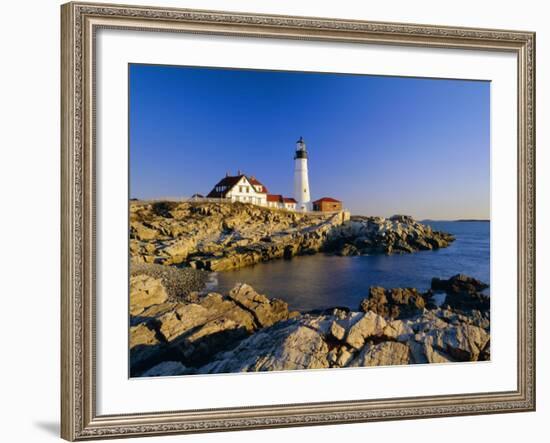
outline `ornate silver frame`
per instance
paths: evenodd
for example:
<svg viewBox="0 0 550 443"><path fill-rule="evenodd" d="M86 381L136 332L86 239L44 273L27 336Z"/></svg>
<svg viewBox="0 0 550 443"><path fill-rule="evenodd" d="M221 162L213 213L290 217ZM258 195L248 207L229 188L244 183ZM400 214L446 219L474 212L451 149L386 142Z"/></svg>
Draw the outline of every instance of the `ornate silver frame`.
<svg viewBox="0 0 550 443"><path fill-rule="evenodd" d="M61 436L70 441L103 438L281 427L527 411L535 410L535 34L530 32L371 22L335 19L261 15L257 14L82 3L76 2L61 6L62 30L62 112L61 116L62 162L62 277ZM95 269L95 236L94 227L95 195L94 136L94 36L97 29L106 27L120 29L214 34L223 35L453 48L467 48L516 53L518 62L518 371L516 391L407 398L236 408L98 416L95 411L94 325Z"/></svg>

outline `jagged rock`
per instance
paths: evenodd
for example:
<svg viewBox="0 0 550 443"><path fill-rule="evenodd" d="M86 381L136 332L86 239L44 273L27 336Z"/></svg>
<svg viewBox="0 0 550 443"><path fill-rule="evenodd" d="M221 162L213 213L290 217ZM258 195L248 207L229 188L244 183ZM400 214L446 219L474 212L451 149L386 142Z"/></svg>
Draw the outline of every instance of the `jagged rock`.
<svg viewBox="0 0 550 443"><path fill-rule="evenodd" d="M168 299L168 295L160 279L156 279L145 275L138 275L130 278L130 313L133 315L137 315L144 311L148 307L163 303Z"/></svg>
<svg viewBox="0 0 550 443"><path fill-rule="evenodd" d="M433 278L431 284L432 290L439 291L444 291L447 295L443 304L450 308L462 311L467 311L476 310L484 312L488 312L490 308L490 298L480 292L489 287L489 285L471 277L462 274L458 274L446 280L437 278Z"/></svg>
<svg viewBox="0 0 550 443"><path fill-rule="evenodd" d="M336 365L340 367L346 367L352 361L354 353L353 354L354 350L345 346L343 346L339 348L338 352L338 356L336 361Z"/></svg>
<svg viewBox="0 0 550 443"><path fill-rule="evenodd" d="M179 362L169 361L159 363L159 364L149 369L140 375L144 377L169 376L182 375L189 372L187 368Z"/></svg>
<svg viewBox="0 0 550 443"><path fill-rule="evenodd" d="M293 369L308 369L327 368L330 364L328 358L329 349L321 334L298 319L292 319L278 324L258 332L244 340L232 351L219 354L213 362L206 365L198 370L199 373L215 373L288 370Z"/></svg>
<svg viewBox="0 0 550 443"><path fill-rule="evenodd" d="M239 305L251 312L260 327L267 327L281 320L288 318L288 304L280 299L269 299L263 295L256 293L253 288L246 284L237 285L227 296Z"/></svg>
<svg viewBox="0 0 550 443"><path fill-rule="evenodd" d="M433 278L431 284L432 290L444 291L448 294L458 294L465 293L474 294L483 290L489 287L489 285L471 277L462 274L458 274L446 280L437 278Z"/></svg>
<svg viewBox="0 0 550 443"><path fill-rule="evenodd" d="M361 303L359 309L364 312L370 311L391 319L410 316L425 308L426 304L425 296L419 293L417 289L413 288L401 288L385 289L381 287L371 287L369 291L369 297L364 299Z"/></svg>
<svg viewBox="0 0 550 443"><path fill-rule="evenodd" d="M346 329L335 321L334 320L331 324L330 329L330 333L332 337L341 342L344 338L346 333Z"/></svg>
<svg viewBox="0 0 550 443"><path fill-rule="evenodd" d="M432 330L421 336L419 335L415 336L415 340L449 355L459 361L478 361L481 352L485 347L489 340L489 334L484 330L478 327L465 324L457 326L449 326L445 328Z"/></svg>
<svg viewBox="0 0 550 443"><path fill-rule="evenodd" d="M363 313L341 308L335 308L307 313L289 312L286 303L259 294L249 285L239 284L227 295L211 293L191 303L183 301L166 301L147 307L139 315L131 316L130 341L131 374L144 376L322 368L490 360L489 314L475 310L464 312L445 308L421 309L416 306L417 291L376 289L381 298L386 297L386 306L390 301L415 306L415 314L401 319L387 319L371 310Z"/></svg>
<svg viewBox="0 0 550 443"><path fill-rule="evenodd" d="M403 321L399 320L392 320L394 321L389 321L383 331L383 336L400 341L406 341L410 336L414 335L414 331L408 322Z"/></svg>
<svg viewBox="0 0 550 443"><path fill-rule="evenodd" d="M449 234L432 230L430 226L421 224L409 216L397 215L387 219L376 217L366 217L356 216L331 231L326 249L340 255L363 255L380 254L409 253L421 250L434 249L446 247L455 239Z"/></svg>
<svg viewBox="0 0 550 443"><path fill-rule="evenodd" d="M145 225L145 224L138 221L131 221L130 226L130 230L131 236L139 240L146 240L144 241L155 239L159 235L158 231L152 228Z"/></svg>
<svg viewBox="0 0 550 443"><path fill-rule="evenodd" d="M130 250L132 263L186 264L192 268L219 271L235 269L274 259L284 258L323 251L346 255L405 253L448 246L454 239L451 235L433 230L407 216L395 216L389 219L377 217L354 217L349 221L340 214L309 214L280 211L248 204L238 203L159 202L151 204L135 201L130 204Z"/></svg>
<svg viewBox="0 0 550 443"><path fill-rule="evenodd" d="M288 304L278 299L270 299L257 293L249 285L237 285L227 297L216 293L209 294L196 303L173 302L165 303L159 299L160 303L139 312L140 316L132 316L131 324L135 325L131 331L131 336L140 336L146 334L147 342L131 341L131 353L139 370L146 370L148 365L156 364L161 357L179 361L185 365L193 365L202 364L218 352L228 350L257 330L289 317ZM150 351L144 352L144 345L154 345L158 355L152 355ZM131 293L130 299L135 295Z"/></svg>
<svg viewBox="0 0 550 443"><path fill-rule="evenodd" d="M366 344L361 351L357 358L353 360L349 366L351 367L400 365L411 363L411 359L409 347L405 344L397 342L386 341L378 344Z"/></svg>
<svg viewBox="0 0 550 443"><path fill-rule="evenodd" d="M490 298L482 294L478 293L470 294L472 293L460 293L458 294L448 294L445 299L444 304L450 308L463 311L475 310L479 311L486 312L490 310Z"/></svg>
<svg viewBox="0 0 550 443"><path fill-rule="evenodd" d="M337 251L337 254L343 256L355 256L360 255L360 251L359 250L355 245L349 244L345 244L341 249Z"/></svg>
<svg viewBox="0 0 550 443"><path fill-rule="evenodd" d="M411 340L407 343L410 350L411 362L416 364L435 363L446 363L456 361L448 355L434 348L430 343L426 342L418 342Z"/></svg>
<svg viewBox="0 0 550 443"><path fill-rule="evenodd" d="M158 339L154 330L149 328L146 324L142 323L138 325L130 328L129 338L130 356L130 365L132 369L138 368L144 362L155 357L162 346L161 342Z"/></svg>
<svg viewBox="0 0 550 443"><path fill-rule="evenodd" d="M277 258L289 258L295 255L314 253L322 249L331 230L342 223L343 219L339 214L308 214L280 211L248 204L236 203L161 202L153 204L132 201L130 208L131 227L130 232L130 250L133 263L186 264L193 268L220 271L234 269Z"/></svg>
<svg viewBox="0 0 550 443"><path fill-rule="evenodd" d="M349 330L345 342L355 349L360 349L364 344L366 339L372 337L381 337L384 333L384 329L387 325L387 324L383 317L369 311L361 316L361 318L353 324Z"/></svg>

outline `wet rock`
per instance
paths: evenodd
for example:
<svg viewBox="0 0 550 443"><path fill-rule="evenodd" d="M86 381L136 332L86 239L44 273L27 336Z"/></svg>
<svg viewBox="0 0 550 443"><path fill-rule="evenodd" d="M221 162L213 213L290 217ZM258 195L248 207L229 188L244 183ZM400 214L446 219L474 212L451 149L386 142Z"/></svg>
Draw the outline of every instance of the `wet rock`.
<svg viewBox="0 0 550 443"><path fill-rule="evenodd" d="M462 274L458 274L446 280L437 278L433 278L431 284L431 290L443 291L449 294L458 294L467 293L472 294L480 292L489 287L489 285L469 276Z"/></svg>
<svg viewBox="0 0 550 443"><path fill-rule="evenodd" d="M373 312L383 316L383 317L391 319L408 317L417 313L426 307L426 296L419 293L417 289L413 288L401 288L385 289L381 287L371 287L369 291L369 296L361 302L359 309L364 312Z"/></svg>
<svg viewBox="0 0 550 443"><path fill-rule="evenodd" d="M439 291L444 291L447 295L443 304L451 309L463 311L470 311L475 310L487 313L490 309L490 298L480 292L490 287L489 285L469 276L461 274L458 274L448 279L444 280L437 278L433 278L431 284L432 290Z"/></svg>

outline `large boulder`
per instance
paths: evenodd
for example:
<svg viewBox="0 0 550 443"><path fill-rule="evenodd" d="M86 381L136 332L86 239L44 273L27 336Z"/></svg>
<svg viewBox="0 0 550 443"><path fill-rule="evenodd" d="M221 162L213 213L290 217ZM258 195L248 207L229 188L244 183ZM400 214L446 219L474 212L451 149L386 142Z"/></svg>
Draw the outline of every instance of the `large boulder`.
<svg viewBox="0 0 550 443"><path fill-rule="evenodd" d="M274 298L270 299L263 295L259 294L250 286L246 284L239 284L229 292L228 297L235 302L241 307L249 311L254 317L260 327L267 327L277 322L288 318L288 304L282 300Z"/></svg>
<svg viewBox="0 0 550 443"><path fill-rule="evenodd" d="M153 305L139 311L139 316L132 317L132 326L131 335L147 333L150 340L156 339L156 342L131 342L131 354L136 367L143 372L164 359L181 362L186 368L205 364L217 353L230 350L241 341L259 329L270 326L289 317L288 305L280 300L268 298L255 292L249 285L238 285L226 296L215 293L208 294L195 303L175 302L167 302L163 299L159 299L159 304ZM145 345L158 351L154 356L150 350L145 352ZM143 278L152 279L147 276L140 276L140 282Z"/></svg>
<svg viewBox="0 0 550 443"><path fill-rule="evenodd" d="M153 278L146 275L138 275L130 278L130 314L135 316L140 314L147 308L153 305L157 305L165 302L168 298L168 294L160 279Z"/></svg>
<svg viewBox="0 0 550 443"><path fill-rule="evenodd" d="M292 319L262 330L242 341L234 350L217 355L214 361L198 369L199 373L214 373L289 370L294 369L316 369L329 367L328 355L329 349L321 333L298 319Z"/></svg>
<svg viewBox="0 0 550 443"><path fill-rule="evenodd" d="M385 289L381 287L371 287L369 290L369 296L360 303L359 309L364 312L373 312L389 319L402 318L410 317L426 307L426 300L427 296L420 293L414 288L401 288Z"/></svg>
<svg viewBox="0 0 550 443"><path fill-rule="evenodd" d="M464 324L456 326L451 325L445 328L438 329L434 329L424 334L417 334L414 340L430 348L435 349L445 354L450 356L457 361L478 361L481 353L486 347L490 338L489 334L483 329L472 325Z"/></svg>
<svg viewBox="0 0 550 443"><path fill-rule="evenodd" d="M366 344L357 357L348 365L352 367L377 366L402 365L412 363L409 346L402 343L390 341L385 341L377 344Z"/></svg>
<svg viewBox="0 0 550 443"><path fill-rule="evenodd" d="M463 311L467 311L476 310L486 312L490 311L490 298L480 292L490 287L489 285L474 278L463 274L458 274L446 280L437 278L433 278L431 284L432 291L444 291L447 295L444 302L445 305L452 309Z"/></svg>
<svg viewBox="0 0 550 443"><path fill-rule="evenodd" d="M380 337L384 336L384 330L387 324L383 317L369 311L361 316L361 318L352 325L348 332L346 339L346 343L356 350L362 348L368 338L375 337Z"/></svg>
<svg viewBox="0 0 550 443"><path fill-rule="evenodd" d="M433 278L431 282L431 289L437 291L443 291L449 294L455 294L468 293L473 294L484 290L489 287L489 285L474 278L463 274L457 274L448 279Z"/></svg>

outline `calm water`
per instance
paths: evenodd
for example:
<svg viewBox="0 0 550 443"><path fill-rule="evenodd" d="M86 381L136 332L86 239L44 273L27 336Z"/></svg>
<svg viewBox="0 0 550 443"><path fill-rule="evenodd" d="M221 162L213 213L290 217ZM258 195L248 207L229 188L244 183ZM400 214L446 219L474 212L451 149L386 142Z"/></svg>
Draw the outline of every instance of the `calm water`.
<svg viewBox="0 0 550 443"><path fill-rule="evenodd" d="M433 229L447 232L456 236L456 240L450 247L434 251L423 251L412 254L381 256L342 257L320 254L309 256L296 257L291 260L277 260L234 271L222 272L215 275L217 282L213 289L219 292L229 291L237 282L249 283L258 291L270 297L278 297L288 302L291 309L302 310L318 309L336 306L346 306L355 310L360 302L368 293L369 287L374 285L386 287L415 287L421 290L428 290L432 277L447 278L458 273L464 273L488 283L490 282L490 222L428 222Z"/></svg>

